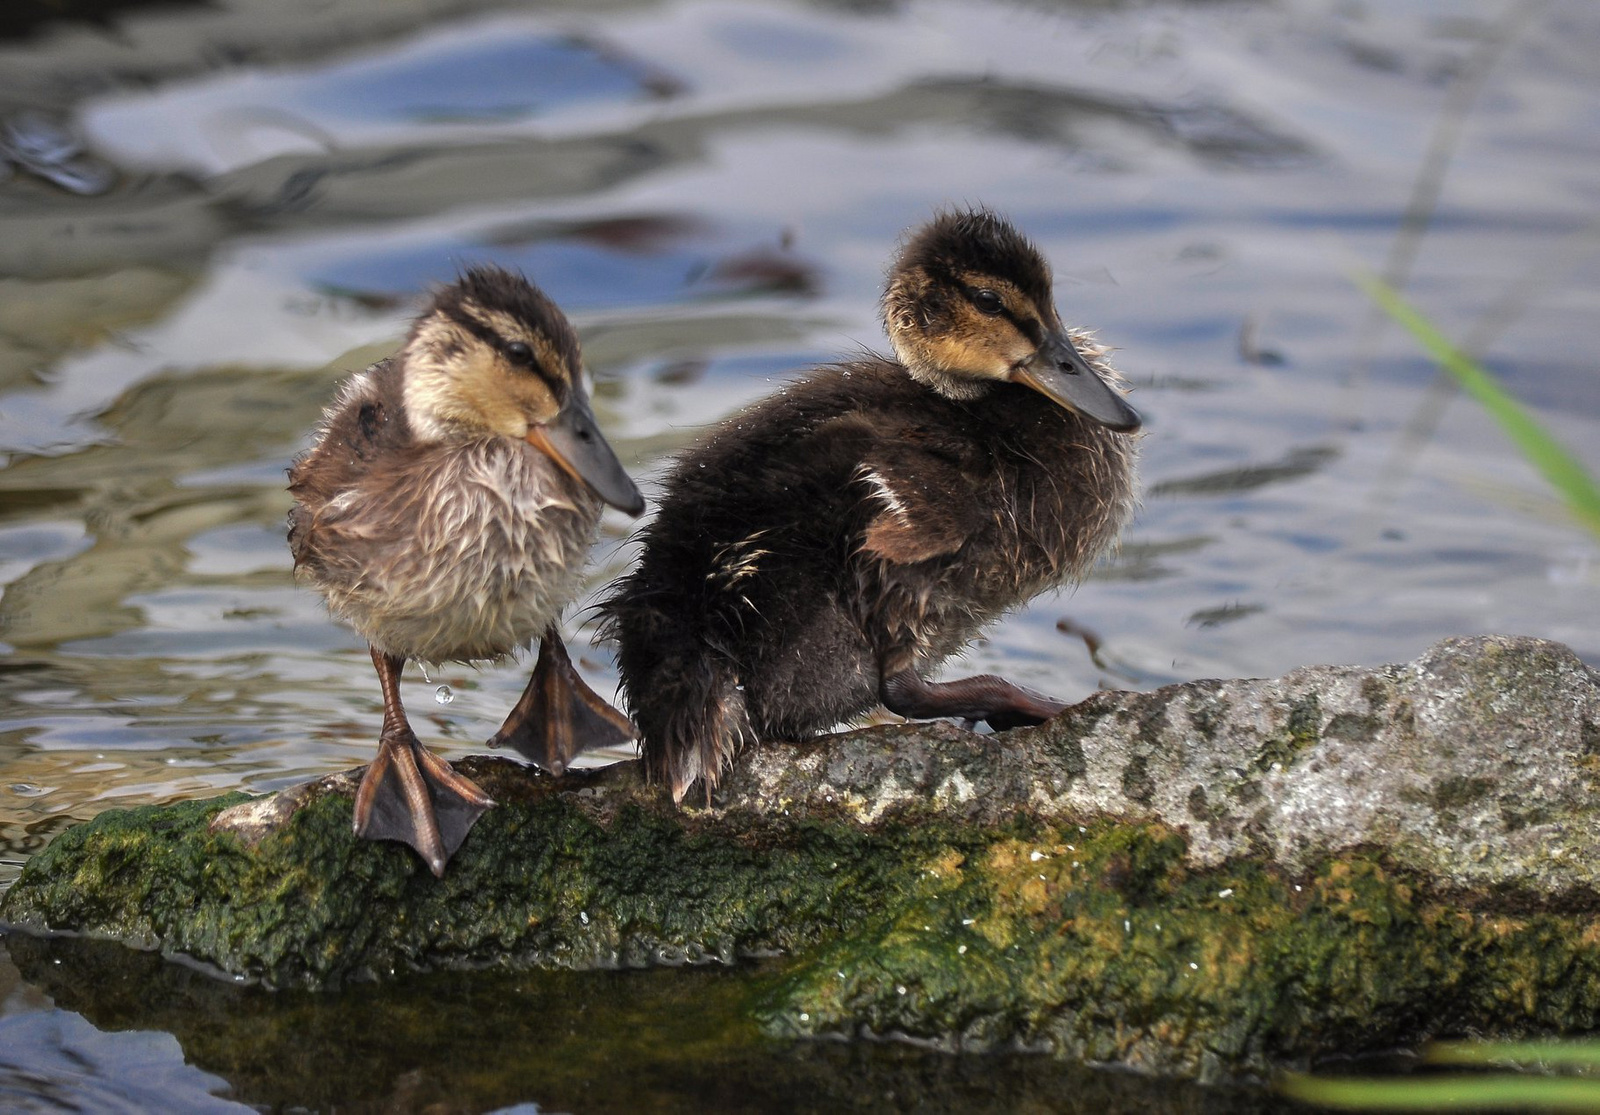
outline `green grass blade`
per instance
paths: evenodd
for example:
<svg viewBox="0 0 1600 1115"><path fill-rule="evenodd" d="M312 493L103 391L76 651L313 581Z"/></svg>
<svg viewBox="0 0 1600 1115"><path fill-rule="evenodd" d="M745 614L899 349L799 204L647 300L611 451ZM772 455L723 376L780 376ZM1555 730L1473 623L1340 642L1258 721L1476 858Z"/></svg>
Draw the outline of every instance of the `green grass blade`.
<svg viewBox="0 0 1600 1115"><path fill-rule="evenodd" d="M1517 1041L1468 1041L1431 1043L1425 1050L1425 1060L1431 1064L1474 1065L1483 1066L1507 1062L1569 1067L1600 1068L1600 1041L1546 1039Z"/></svg>
<svg viewBox="0 0 1600 1115"><path fill-rule="evenodd" d="M1409 1077L1388 1079L1316 1077L1291 1073L1279 1082L1279 1091L1286 1096L1304 1102L1347 1110L1372 1111L1479 1111L1506 1110L1554 1112L1600 1112L1600 1082L1574 1078L1506 1075Z"/></svg>
<svg viewBox="0 0 1600 1115"><path fill-rule="evenodd" d="M1600 488L1581 462L1569 452L1512 397L1501 388L1492 374L1449 342L1433 325L1386 283L1372 275L1358 270L1353 279L1392 319L1409 331L1428 353L1458 381L1500 425L1529 462L1536 467L1564 500L1580 523L1600 537Z"/></svg>

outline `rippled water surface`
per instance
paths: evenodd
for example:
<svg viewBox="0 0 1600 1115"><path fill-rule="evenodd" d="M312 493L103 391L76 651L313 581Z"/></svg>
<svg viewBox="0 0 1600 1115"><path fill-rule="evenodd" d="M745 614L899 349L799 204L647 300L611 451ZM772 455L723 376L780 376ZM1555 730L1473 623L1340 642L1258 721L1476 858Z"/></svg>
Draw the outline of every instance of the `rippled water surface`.
<svg viewBox="0 0 1600 1115"><path fill-rule="evenodd" d="M0 246L0 885L60 828L110 806L278 787L366 761L376 735L379 693L363 646L293 584L283 536L284 470L340 378L393 349L422 290L475 260L523 267L580 325L601 421L631 470L646 479L701 426L772 389L795 367L883 343L874 300L898 234L941 205L981 202L1008 213L1053 259L1062 314L1114 345L1145 416L1144 505L1119 555L1073 594L1039 601L994 630L968 661L1075 700L1101 685L1140 689L1199 676L1271 675L1308 663L1405 661L1445 634L1501 630L1559 639L1600 663L1600 552L1479 410L1441 390L1410 339L1381 325L1347 278L1352 266L1391 270L1448 335L1475 350L1591 468L1600 469L1595 323L1600 309L1600 11L1585 0L1281 0L1277 3L682 2L531 5L237 1L211 5L82 5L95 21L0 25ZM522 687L527 664L410 677L405 696L426 739L454 756L481 746ZM568 635L591 682L609 694L615 672L575 608ZM628 522L608 518L590 583L596 588L628 563ZM31 1011L66 1048L88 1049L95 1019ZM214 1083L175 1074L151 1085L202 1093Z"/></svg>

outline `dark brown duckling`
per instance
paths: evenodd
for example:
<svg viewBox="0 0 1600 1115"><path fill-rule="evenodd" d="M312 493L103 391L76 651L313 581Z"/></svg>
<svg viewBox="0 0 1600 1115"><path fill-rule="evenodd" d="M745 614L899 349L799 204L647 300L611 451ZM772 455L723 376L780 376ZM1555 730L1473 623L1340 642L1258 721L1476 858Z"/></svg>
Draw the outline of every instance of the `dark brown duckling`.
<svg viewBox="0 0 1600 1115"><path fill-rule="evenodd" d="M665 481L657 515L642 531L641 559L602 605L607 634L617 642L624 693L638 727L648 770L680 799L700 779L707 796L740 746L762 739L800 739L881 704L904 717L956 717L1002 729L1041 722L1066 706L989 674L935 684L926 677L991 622L1049 588L1076 581L1116 538L1135 505L1135 434L1141 419L1122 397L1122 381L1087 334L1065 330L1053 304L1050 268L1037 249L1002 218L981 210L942 214L909 237L889 275L882 309L897 360L871 357L816 369L720 425L678 460Z"/></svg>
<svg viewBox="0 0 1600 1115"><path fill-rule="evenodd" d="M415 323L401 351L349 380L325 415L314 444L290 469L289 541L298 578L325 596L330 611L367 639L383 692L384 716L378 755L365 772L355 802L354 827L358 836L407 842L439 876L479 815L494 803L478 787L419 744L402 707L398 685L405 662L497 660L541 639L540 657L526 690L489 746L509 745L559 774L578 750L633 739L632 725L584 684L570 664L556 624L562 610L579 592L587 554L596 538L602 501L637 516L643 499L599 431L581 380L577 336L561 311L523 276L481 266L440 291Z"/></svg>

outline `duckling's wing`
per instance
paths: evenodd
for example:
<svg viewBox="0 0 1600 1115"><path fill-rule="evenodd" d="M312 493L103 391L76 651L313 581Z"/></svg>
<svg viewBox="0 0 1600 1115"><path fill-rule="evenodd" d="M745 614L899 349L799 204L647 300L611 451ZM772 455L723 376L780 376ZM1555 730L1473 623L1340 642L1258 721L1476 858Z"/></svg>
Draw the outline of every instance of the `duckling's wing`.
<svg viewBox="0 0 1600 1115"><path fill-rule="evenodd" d="M910 564L957 553L984 524L988 515L980 500L975 470L963 448L918 425L878 427L865 431L853 477L861 487L866 520L862 528L860 551L897 564Z"/></svg>
<svg viewBox="0 0 1600 1115"><path fill-rule="evenodd" d="M298 566L312 557L314 528L329 505L376 473L393 470L395 458L412 442L408 424L405 419L398 364L388 359L349 379L324 415L315 444L291 465L288 488L297 501L289 516L289 544Z"/></svg>
<svg viewBox="0 0 1600 1115"><path fill-rule="evenodd" d="M404 448L411 440L409 426L405 419L401 382L398 365L392 360L384 360L347 380L323 416L314 445L290 467L290 490L299 496L304 492L314 502L322 502L358 482L386 455Z"/></svg>

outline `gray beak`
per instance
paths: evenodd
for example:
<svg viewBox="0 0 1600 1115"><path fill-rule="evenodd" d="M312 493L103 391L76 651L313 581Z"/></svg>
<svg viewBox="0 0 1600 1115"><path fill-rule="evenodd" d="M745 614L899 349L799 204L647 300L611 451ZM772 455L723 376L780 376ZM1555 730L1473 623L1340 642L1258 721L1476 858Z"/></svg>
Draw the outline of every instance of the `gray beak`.
<svg viewBox="0 0 1600 1115"><path fill-rule="evenodd" d="M527 441L545 453L574 479L586 485L604 502L632 516L640 515L645 507L644 498L624 469L600 431L585 394L581 388L575 388L556 418L547 425L533 427L526 436Z"/></svg>
<svg viewBox="0 0 1600 1115"><path fill-rule="evenodd" d="M1032 360L1013 369L1009 378L1037 391L1061 406L1117 432L1131 432L1140 428L1142 419L1123 397L1097 374L1064 333L1054 332L1047 336Z"/></svg>

